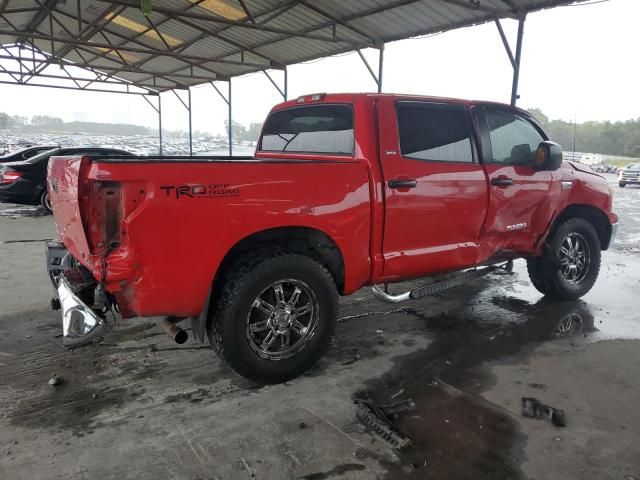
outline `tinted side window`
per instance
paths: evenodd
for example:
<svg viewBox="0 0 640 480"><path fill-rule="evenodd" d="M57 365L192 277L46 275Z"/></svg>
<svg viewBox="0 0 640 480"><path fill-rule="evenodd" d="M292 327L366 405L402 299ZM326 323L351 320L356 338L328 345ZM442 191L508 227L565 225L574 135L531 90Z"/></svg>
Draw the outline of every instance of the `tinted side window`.
<svg viewBox="0 0 640 480"><path fill-rule="evenodd" d="M349 105L314 105L310 106L296 107L275 112L270 115L266 123L260 145L260 150L274 152L322 153L335 154L352 154L354 147L353 111Z"/></svg>
<svg viewBox="0 0 640 480"><path fill-rule="evenodd" d="M504 110L496 110L486 109L486 114L490 137L492 152L492 162L515 165L532 165L534 155L539 145L544 139L538 130L526 119L512 112Z"/></svg>
<svg viewBox="0 0 640 480"><path fill-rule="evenodd" d="M464 107L455 105L447 105L422 102L397 102L397 113L401 154L406 157L422 160L460 162L473 162L472 147L469 128Z"/></svg>

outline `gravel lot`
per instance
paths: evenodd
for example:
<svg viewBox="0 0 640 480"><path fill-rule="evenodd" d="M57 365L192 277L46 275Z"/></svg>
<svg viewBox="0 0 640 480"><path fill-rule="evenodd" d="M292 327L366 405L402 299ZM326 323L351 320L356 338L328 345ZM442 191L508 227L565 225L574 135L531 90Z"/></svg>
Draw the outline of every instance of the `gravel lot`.
<svg viewBox="0 0 640 480"><path fill-rule="evenodd" d="M43 240L56 236L51 216L40 216L34 210L0 203L0 479L289 479L424 479L640 479L640 374L640 307L640 187L616 188L616 209L622 220L617 244L603 256L601 275L595 288L579 302L548 302L530 286L523 261L517 261L514 275L493 275L435 297L394 306L378 303L366 289L342 300L340 325L328 355L307 375L282 385L262 387L238 377L219 362L207 345L192 341L178 347L161 332L154 319L136 319L113 326L102 342L70 351L60 347L60 315L47 307L53 291L45 274ZM394 425L412 440L412 445L397 453L363 428L355 417L354 397L367 397L381 405L412 398L416 410L397 414ZM565 411L568 426L559 429L548 421L521 418L521 397L533 397ZM47 383L54 373L65 380L56 388Z"/></svg>

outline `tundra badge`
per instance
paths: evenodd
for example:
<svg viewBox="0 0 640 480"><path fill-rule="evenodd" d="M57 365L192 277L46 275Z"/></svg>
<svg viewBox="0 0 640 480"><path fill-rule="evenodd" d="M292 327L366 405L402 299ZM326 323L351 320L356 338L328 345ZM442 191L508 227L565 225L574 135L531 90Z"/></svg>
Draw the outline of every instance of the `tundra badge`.
<svg viewBox="0 0 640 480"><path fill-rule="evenodd" d="M510 232L523 230L527 228L527 223L525 222L521 223L515 224L512 225L508 225L506 228L506 231Z"/></svg>

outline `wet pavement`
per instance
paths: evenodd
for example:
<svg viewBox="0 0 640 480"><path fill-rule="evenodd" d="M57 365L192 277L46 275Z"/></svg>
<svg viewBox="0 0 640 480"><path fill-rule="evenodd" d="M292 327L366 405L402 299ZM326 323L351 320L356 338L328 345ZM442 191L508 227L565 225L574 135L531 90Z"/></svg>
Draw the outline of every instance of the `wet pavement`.
<svg viewBox="0 0 640 480"><path fill-rule="evenodd" d="M162 334L154 318L115 323L101 343L69 351L60 347L58 314L47 309L51 288L45 275L42 240L55 236L51 217L0 203L0 343L0 479L65 478L168 478L367 479L371 478L498 479L640 479L640 411L637 407L640 391L640 311L636 306L640 285L640 188L616 189L616 210L621 218L618 243L604 255L600 278L591 293L576 302L551 302L541 296L528 282L524 261L517 261L513 275L496 274L433 297L392 306L379 303L365 289L343 300L337 334L326 357L308 374L282 385L262 387L242 379L221 364L206 345L191 341L179 347ZM412 399L416 408L390 416L394 428L411 439L411 445L397 452L357 422L353 399L364 398L381 405ZM559 429L546 420L521 418L521 397L535 397L566 412L567 426ZM46 383L54 373L65 379L57 388Z"/></svg>

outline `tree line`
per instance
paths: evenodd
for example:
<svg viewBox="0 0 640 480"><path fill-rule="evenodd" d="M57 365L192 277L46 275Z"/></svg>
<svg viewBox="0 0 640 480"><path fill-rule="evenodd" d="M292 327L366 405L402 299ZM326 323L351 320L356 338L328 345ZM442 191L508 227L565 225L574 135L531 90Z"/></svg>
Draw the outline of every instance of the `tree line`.
<svg viewBox="0 0 640 480"><path fill-rule="evenodd" d="M537 120L552 140L560 144L565 151L574 151L586 153L594 153L617 156L640 158L640 119L613 122L607 121L602 122L592 121L580 123L567 122L563 120L551 120L539 109L535 108L528 110Z"/></svg>
<svg viewBox="0 0 640 480"><path fill-rule="evenodd" d="M125 136L136 135L150 135L154 133L151 129L143 126L128 124L89 122L74 121L72 122L65 122L59 118L42 115L36 115L30 118L16 115L12 116L5 113L0 112L0 129L11 129L21 134L30 133L77 133L100 134Z"/></svg>
<svg viewBox="0 0 640 480"><path fill-rule="evenodd" d="M83 133L127 136L134 135L157 135L157 129L150 128L138 125L111 123L87 122L65 122L60 118L43 115L37 115L30 117L6 114L0 111L0 131L9 129L21 134L28 133ZM232 131L234 141L257 141L262 128L262 123L251 123L248 127L234 121L232 121ZM171 131L163 129L163 134L168 137L186 137L188 132L181 131ZM210 133L197 130L193 132L195 138L211 138ZM224 131L228 135L228 120L224 121Z"/></svg>
<svg viewBox="0 0 640 480"><path fill-rule="evenodd" d="M562 120L550 120L540 109L534 108L529 110L553 140L561 144L565 151L574 151L640 158L640 119L614 122L606 121L602 122L590 121L576 124ZM105 134L125 136L136 135L157 135L157 130L142 126L125 124L89 122L65 122L59 118L42 115L36 115L30 118L21 116L13 116L0 112L0 129L10 129L20 133L33 133L40 132ZM252 123L248 126L232 121L232 130L234 141L257 141L262 128L262 122ZM186 132L171 132L162 130L166 136L184 136ZM196 131L194 137L210 137L209 133ZM226 119L223 126L227 134L229 126Z"/></svg>

